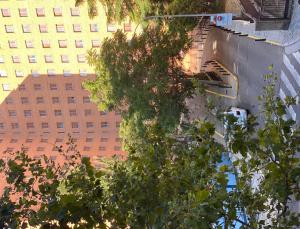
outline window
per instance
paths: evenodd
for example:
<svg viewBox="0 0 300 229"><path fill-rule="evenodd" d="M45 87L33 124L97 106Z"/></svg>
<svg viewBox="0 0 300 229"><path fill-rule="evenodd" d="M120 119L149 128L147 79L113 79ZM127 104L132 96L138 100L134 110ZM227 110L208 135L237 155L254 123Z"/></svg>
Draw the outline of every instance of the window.
<svg viewBox="0 0 300 229"><path fill-rule="evenodd" d="M90 103L90 98L88 97L83 97L83 103Z"/></svg>
<svg viewBox="0 0 300 229"><path fill-rule="evenodd" d="M3 91L10 91L10 87L9 84L2 84Z"/></svg>
<svg viewBox="0 0 300 229"><path fill-rule="evenodd" d="M36 55L28 55L28 59L29 63L36 63L37 61L37 59Z"/></svg>
<svg viewBox="0 0 300 229"><path fill-rule="evenodd" d="M92 122L86 122L86 127L89 128L93 128L94 127L94 123Z"/></svg>
<svg viewBox="0 0 300 229"><path fill-rule="evenodd" d="M45 139L45 138L41 138L40 142L42 142L42 143L47 143L48 142L48 139ZM32 139L31 139L32 140ZM31 141L32 142L32 141Z"/></svg>
<svg viewBox="0 0 300 229"><path fill-rule="evenodd" d="M45 103L44 102L44 98L42 97L37 97L36 99L36 103L39 104Z"/></svg>
<svg viewBox="0 0 300 229"><path fill-rule="evenodd" d="M72 104L75 103L75 97L68 97L67 100L68 104Z"/></svg>
<svg viewBox="0 0 300 229"><path fill-rule="evenodd" d="M19 141L16 139L12 139L11 138L10 143L17 143Z"/></svg>
<svg viewBox="0 0 300 229"><path fill-rule="evenodd" d="M33 41L31 40L25 40L26 49L27 48L34 48Z"/></svg>
<svg viewBox="0 0 300 229"><path fill-rule="evenodd" d="M4 57L2 56L0 56L0 63L4 63Z"/></svg>
<svg viewBox="0 0 300 229"><path fill-rule="evenodd" d="M108 142L108 138L100 138L100 142Z"/></svg>
<svg viewBox="0 0 300 229"><path fill-rule="evenodd" d="M77 59L78 63L85 63L86 59L85 54L79 54L78 56L77 54Z"/></svg>
<svg viewBox="0 0 300 229"><path fill-rule="evenodd" d="M48 31L48 26L45 24L40 24L39 27L40 33L47 33Z"/></svg>
<svg viewBox="0 0 300 229"><path fill-rule="evenodd" d="M79 123L77 122L72 122L71 125L72 128L79 128Z"/></svg>
<svg viewBox="0 0 300 229"><path fill-rule="evenodd" d="M73 110L69 110L69 115L72 116L77 116L77 113L75 109L71 109Z"/></svg>
<svg viewBox="0 0 300 229"><path fill-rule="evenodd" d="M57 128L62 129L60 128L64 128L64 123L62 122L57 122L56 124Z"/></svg>
<svg viewBox="0 0 300 229"><path fill-rule="evenodd" d="M54 104L58 104L59 102L59 97L52 97L52 103Z"/></svg>
<svg viewBox="0 0 300 229"><path fill-rule="evenodd" d="M25 8L19 8L19 16L22 17L27 17L28 16L27 9Z"/></svg>
<svg viewBox="0 0 300 229"><path fill-rule="evenodd" d="M32 114L31 110L24 110L24 116L27 117L31 117L32 115Z"/></svg>
<svg viewBox="0 0 300 229"><path fill-rule="evenodd" d="M5 25L6 34L7 33L14 33L14 29L13 25Z"/></svg>
<svg viewBox="0 0 300 229"><path fill-rule="evenodd" d="M59 46L59 48L67 48L67 40L58 40Z"/></svg>
<svg viewBox="0 0 300 229"><path fill-rule="evenodd" d="M32 77L39 77L40 75L38 71L36 70L31 70L31 73Z"/></svg>
<svg viewBox="0 0 300 229"><path fill-rule="evenodd" d="M12 57L12 62L15 63L20 63L20 57L16 55L15 55L13 56Z"/></svg>
<svg viewBox="0 0 300 229"><path fill-rule="evenodd" d="M92 110L90 109L85 109L84 112L85 116L89 116L92 115Z"/></svg>
<svg viewBox="0 0 300 229"><path fill-rule="evenodd" d="M73 32L81 32L82 31L81 26L80 24L73 24Z"/></svg>
<svg viewBox="0 0 300 229"><path fill-rule="evenodd" d="M54 17L55 16L62 16L62 9L60 7L57 7L53 8Z"/></svg>
<svg viewBox="0 0 300 229"><path fill-rule="evenodd" d="M44 151L46 149L43 147L37 147L36 151Z"/></svg>
<svg viewBox="0 0 300 229"><path fill-rule="evenodd" d="M61 62L64 63L69 63L69 59L68 55L61 55Z"/></svg>
<svg viewBox="0 0 300 229"><path fill-rule="evenodd" d="M46 122L42 122L41 124L41 128L46 129L44 128L49 128L49 124Z"/></svg>
<svg viewBox="0 0 300 229"><path fill-rule="evenodd" d="M16 77L23 77L24 75L24 73L23 72L19 70L15 70L15 73Z"/></svg>
<svg viewBox="0 0 300 229"><path fill-rule="evenodd" d="M101 122L101 128L107 128L109 126L108 122Z"/></svg>
<svg viewBox="0 0 300 229"><path fill-rule="evenodd" d="M45 12L44 8L36 8L36 13L38 17L40 17L45 16Z"/></svg>
<svg viewBox="0 0 300 229"><path fill-rule="evenodd" d="M96 24L90 24L90 32L98 32L98 25Z"/></svg>
<svg viewBox="0 0 300 229"><path fill-rule="evenodd" d="M46 116L47 116L47 112L44 110L39 110L39 115L43 117Z"/></svg>
<svg viewBox="0 0 300 229"><path fill-rule="evenodd" d="M21 84L21 86L20 84L18 89L21 91L27 90L26 89L26 88L24 84Z"/></svg>
<svg viewBox="0 0 300 229"><path fill-rule="evenodd" d="M12 48L17 48L17 41L13 40L9 40L8 43L9 43L9 47Z"/></svg>
<svg viewBox="0 0 300 229"><path fill-rule="evenodd" d="M56 84L50 84L50 90L57 90L58 89Z"/></svg>
<svg viewBox="0 0 300 229"><path fill-rule="evenodd" d="M13 99L9 97L8 96L5 100L6 104L13 104Z"/></svg>
<svg viewBox="0 0 300 229"><path fill-rule="evenodd" d="M48 76L55 76L55 70L53 69L48 69L47 72Z"/></svg>
<svg viewBox="0 0 300 229"><path fill-rule="evenodd" d="M86 138L86 142L92 142L93 140L93 138Z"/></svg>
<svg viewBox="0 0 300 229"><path fill-rule="evenodd" d="M56 31L59 32L65 32L65 29L63 24L56 24Z"/></svg>
<svg viewBox="0 0 300 229"><path fill-rule="evenodd" d="M41 90L41 84L34 84L34 90Z"/></svg>
<svg viewBox="0 0 300 229"><path fill-rule="evenodd" d="M115 141L117 142L121 142L122 140L122 138L116 138Z"/></svg>
<svg viewBox="0 0 300 229"><path fill-rule="evenodd" d="M15 110L8 110L8 115L11 117L18 115L17 114Z"/></svg>
<svg viewBox="0 0 300 229"><path fill-rule="evenodd" d="M114 151L120 151L121 149L121 147L119 146L114 146Z"/></svg>
<svg viewBox="0 0 300 229"><path fill-rule="evenodd" d="M3 18L4 17L10 17L11 16L10 9L6 8L2 8L1 10Z"/></svg>
<svg viewBox="0 0 300 229"><path fill-rule="evenodd" d="M100 40L92 40L92 47L100 47Z"/></svg>
<svg viewBox="0 0 300 229"><path fill-rule="evenodd" d="M124 23L124 32L131 32L132 30L131 23L130 22L128 23Z"/></svg>
<svg viewBox="0 0 300 229"><path fill-rule="evenodd" d="M72 75L71 71L67 70L63 70L63 73L64 77L68 77L72 76Z"/></svg>
<svg viewBox="0 0 300 229"><path fill-rule="evenodd" d="M4 70L0 70L0 77L7 77L7 72Z"/></svg>
<svg viewBox="0 0 300 229"><path fill-rule="evenodd" d="M106 149L107 148L103 146L99 146L99 151L105 151Z"/></svg>
<svg viewBox="0 0 300 229"><path fill-rule="evenodd" d="M65 86L65 90L73 90L73 86L72 83L66 83Z"/></svg>
<svg viewBox="0 0 300 229"><path fill-rule="evenodd" d="M4 129L4 123L0 123L0 129Z"/></svg>
<svg viewBox="0 0 300 229"><path fill-rule="evenodd" d="M34 123L32 122L28 122L30 123L26 123L27 130L28 129L34 128Z"/></svg>
<svg viewBox="0 0 300 229"><path fill-rule="evenodd" d="M72 8L70 9L71 11L71 16L80 16L80 9L77 7Z"/></svg>
<svg viewBox="0 0 300 229"><path fill-rule="evenodd" d="M83 147L83 151L90 151L91 149L91 147L85 146Z"/></svg>
<svg viewBox="0 0 300 229"><path fill-rule="evenodd" d="M87 70L85 69L80 69L79 71L79 75L83 77L87 76Z"/></svg>
<svg viewBox="0 0 300 229"><path fill-rule="evenodd" d="M24 33L31 33L31 29L29 24L26 24L22 25L23 34Z"/></svg>
<svg viewBox="0 0 300 229"><path fill-rule="evenodd" d="M58 143L64 142L63 141L63 139L61 138L56 138L55 142Z"/></svg>
<svg viewBox="0 0 300 229"><path fill-rule="evenodd" d="M7 152L11 152L15 149L11 147L6 147L8 148L4 151Z"/></svg>
<svg viewBox="0 0 300 229"><path fill-rule="evenodd" d="M105 111L100 111L100 115L103 116L107 115L107 112Z"/></svg>
<svg viewBox="0 0 300 229"><path fill-rule="evenodd" d="M56 158L58 157L54 156L50 156L50 160L55 161L56 161Z"/></svg>
<svg viewBox="0 0 300 229"><path fill-rule="evenodd" d="M28 97L21 97L21 103L24 104L28 104L29 102Z"/></svg>
<svg viewBox="0 0 300 229"><path fill-rule="evenodd" d="M116 32L117 29L115 24L108 24L107 27L107 32Z"/></svg>
<svg viewBox="0 0 300 229"><path fill-rule="evenodd" d="M42 40L42 44L43 48L50 48L51 47L50 40Z"/></svg>
<svg viewBox="0 0 300 229"><path fill-rule="evenodd" d="M60 110L54 110L54 115L57 116L62 116L62 111Z"/></svg>
<svg viewBox="0 0 300 229"><path fill-rule="evenodd" d="M119 128L120 126L120 122L116 122L116 128Z"/></svg>
<svg viewBox="0 0 300 229"><path fill-rule="evenodd" d="M75 40L75 44L76 48L83 48L83 40Z"/></svg>
<svg viewBox="0 0 300 229"><path fill-rule="evenodd" d="M19 128L19 124L17 123L11 123L11 128L14 129L18 129Z"/></svg>
<svg viewBox="0 0 300 229"><path fill-rule="evenodd" d="M48 63L53 63L53 59L52 55L44 55L45 62Z"/></svg>

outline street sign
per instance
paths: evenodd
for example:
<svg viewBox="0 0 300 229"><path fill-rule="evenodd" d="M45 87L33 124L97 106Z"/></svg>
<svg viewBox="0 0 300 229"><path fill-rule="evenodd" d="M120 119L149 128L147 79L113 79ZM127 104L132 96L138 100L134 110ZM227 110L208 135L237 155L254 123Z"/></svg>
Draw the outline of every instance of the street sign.
<svg viewBox="0 0 300 229"><path fill-rule="evenodd" d="M221 14L217 14L210 16L210 22L218 26L227 26L232 24L232 20L233 14L231 13L225 13Z"/></svg>

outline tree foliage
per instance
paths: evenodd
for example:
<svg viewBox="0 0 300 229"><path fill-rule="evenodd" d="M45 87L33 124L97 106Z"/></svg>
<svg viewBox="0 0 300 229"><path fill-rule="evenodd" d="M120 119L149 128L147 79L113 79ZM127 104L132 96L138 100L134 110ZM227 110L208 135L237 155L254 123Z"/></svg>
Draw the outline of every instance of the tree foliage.
<svg viewBox="0 0 300 229"><path fill-rule="evenodd" d="M114 21L121 22L129 18L133 21L139 23L143 21L146 16L153 15L159 15L182 14L192 14L203 13L222 12L223 6L223 1L199 0L99 0L100 5L105 9L108 21ZM89 16L93 18L98 14L98 7L97 0L75 0L75 5L78 6L82 5L87 1ZM189 19L190 21L194 21L196 19Z"/></svg>
<svg viewBox="0 0 300 229"><path fill-rule="evenodd" d="M298 155L300 144L300 130L294 121L285 118L285 109L296 101L289 96L284 104L274 93L275 86L272 73L265 77L270 81L261 97L265 113L265 125L258 127L253 116L249 118L247 129L233 123L229 145L231 164L222 164L226 149L214 140L214 124L199 121L183 127L179 132L166 136L159 125L152 125L145 129L144 138L137 144L128 146L128 159L124 161L114 160L108 163L104 170L96 170L86 158L79 163L76 149L73 159L61 166L55 165L46 158L39 160L30 158L23 152L16 153L14 158L5 162L1 160L1 168L6 175L7 186L0 200L0 228L20 228L24 222L34 225L42 225L42 228L69 228L71 223L76 228L201 228L245 228L250 229L269 228L280 229L300 226L299 213L292 210L292 201L299 200L300 162ZM229 174L236 174L236 187L228 189ZM246 212L246 219L241 217L240 211Z"/></svg>
<svg viewBox="0 0 300 229"><path fill-rule="evenodd" d="M167 130L172 129L178 124L181 113L186 111L184 100L191 95L194 89L193 85L181 67L182 54L189 48L187 34L176 32L171 32L165 28L159 26L157 27L149 27L140 35L134 36L131 40L127 40L126 34L118 30L112 38L105 38L99 54L96 50L90 51L89 57L89 61L95 68L97 75L96 79L86 82L85 86L91 93L91 98L98 105L101 110L123 110L123 119L133 119L145 123L158 123Z"/></svg>

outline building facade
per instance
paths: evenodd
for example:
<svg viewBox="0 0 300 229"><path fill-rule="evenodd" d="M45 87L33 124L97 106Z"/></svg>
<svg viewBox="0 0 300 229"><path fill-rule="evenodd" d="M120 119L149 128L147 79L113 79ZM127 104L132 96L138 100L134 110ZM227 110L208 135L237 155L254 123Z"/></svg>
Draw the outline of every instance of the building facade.
<svg viewBox="0 0 300 229"><path fill-rule="evenodd" d="M124 155L121 149L121 140L118 135L118 131L121 119L120 114L113 112L100 112L94 104L90 102L88 92L82 86L82 82L95 77L93 68L87 63L86 56L87 50L100 47L104 38L113 34L118 28L124 30L130 34L131 30L131 23L124 23L119 25L106 23L105 11L99 9L99 15L91 20L88 15L87 5L79 8L74 6L75 0L0 0L0 124L0 154L5 151L20 151L21 147L34 157L39 157L44 154L48 155L55 159L57 155L57 145L64 145L70 135L75 139L79 151L85 156L89 157L93 160L103 156Z"/></svg>

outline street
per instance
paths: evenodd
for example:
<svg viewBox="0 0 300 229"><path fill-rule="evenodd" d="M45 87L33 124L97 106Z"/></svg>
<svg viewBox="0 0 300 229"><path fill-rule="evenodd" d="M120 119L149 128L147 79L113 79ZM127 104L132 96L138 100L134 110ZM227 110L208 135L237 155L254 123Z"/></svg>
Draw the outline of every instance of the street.
<svg viewBox="0 0 300 229"><path fill-rule="evenodd" d="M283 47L260 41L256 41L247 37L237 35L222 30L218 28L213 28L209 34L205 46L205 58L202 62L202 65L206 61L214 59L223 64L228 69L238 77L239 81L239 88L237 100L228 99L223 97L221 103L225 106L238 106L249 110L253 114L257 116L260 124L262 122L262 118L259 107L258 96L262 94L262 90L265 83L263 75L271 71L267 68L273 64L273 71L278 74L278 78L276 90L278 96L283 100L286 95L296 96L300 88L300 78L299 74L300 70L300 56L299 52L289 55L285 55ZM288 116L300 122L299 114L299 106L289 108L288 112Z"/></svg>

